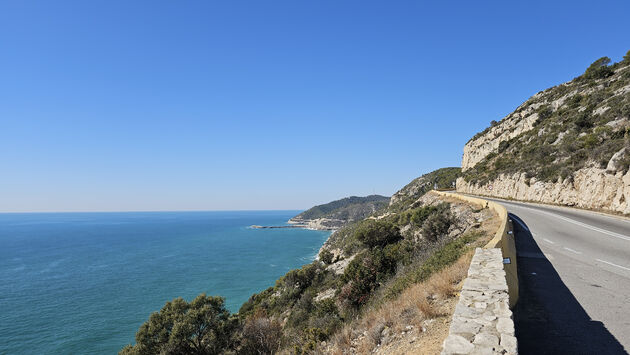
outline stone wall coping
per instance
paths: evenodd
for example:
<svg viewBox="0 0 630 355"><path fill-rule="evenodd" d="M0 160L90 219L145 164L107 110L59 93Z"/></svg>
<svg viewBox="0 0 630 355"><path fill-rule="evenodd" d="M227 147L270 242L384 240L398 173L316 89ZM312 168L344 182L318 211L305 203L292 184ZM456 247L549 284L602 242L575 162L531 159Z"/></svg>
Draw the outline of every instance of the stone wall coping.
<svg viewBox="0 0 630 355"><path fill-rule="evenodd" d="M515 336L514 324L509 304L509 295L505 272L503 268L503 259L502 250L498 248L477 248L474 255L456 307L453 316L448 337L444 340L442 355L461 354L517 354L517 340Z"/></svg>

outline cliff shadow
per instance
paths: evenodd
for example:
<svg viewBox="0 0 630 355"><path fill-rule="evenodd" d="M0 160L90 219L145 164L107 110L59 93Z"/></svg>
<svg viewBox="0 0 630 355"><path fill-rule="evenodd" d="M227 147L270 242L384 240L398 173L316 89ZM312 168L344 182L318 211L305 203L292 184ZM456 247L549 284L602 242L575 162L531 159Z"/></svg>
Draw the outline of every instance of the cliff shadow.
<svg viewBox="0 0 630 355"><path fill-rule="evenodd" d="M546 257L534 239L525 222L516 215L510 213L509 217L518 223L513 223L517 254L519 286L519 300L513 311L519 353L524 355L531 354L627 354L623 347L601 322L592 320L563 282L551 263Z"/></svg>

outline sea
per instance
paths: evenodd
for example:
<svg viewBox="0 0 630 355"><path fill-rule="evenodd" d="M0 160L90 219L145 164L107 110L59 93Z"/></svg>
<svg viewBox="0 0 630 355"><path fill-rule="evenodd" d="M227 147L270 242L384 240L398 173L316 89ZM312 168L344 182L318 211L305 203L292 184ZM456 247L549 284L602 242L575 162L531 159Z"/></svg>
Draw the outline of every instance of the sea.
<svg viewBox="0 0 630 355"><path fill-rule="evenodd" d="M286 225L286 221L301 211L212 211L206 212L39 213L0 213L0 354L115 354L126 344L134 343L135 332L151 313L160 310L167 301L180 297L189 301L201 293L225 297L227 309L235 313L251 295L274 285L276 280L290 270L311 262L331 232L299 229L252 229L250 225Z"/></svg>

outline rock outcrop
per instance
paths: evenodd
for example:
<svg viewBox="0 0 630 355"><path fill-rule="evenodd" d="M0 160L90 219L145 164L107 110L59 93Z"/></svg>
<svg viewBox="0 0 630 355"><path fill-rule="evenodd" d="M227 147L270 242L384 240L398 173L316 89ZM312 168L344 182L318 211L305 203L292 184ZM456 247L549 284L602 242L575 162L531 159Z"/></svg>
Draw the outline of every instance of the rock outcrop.
<svg viewBox="0 0 630 355"><path fill-rule="evenodd" d="M496 124L489 128L486 132L476 139L472 139L464 145L464 153L462 161L462 171L469 169L485 158L490 153L497 150L501 142L509 140L533 128L535 122L538 118L538 114L533 111L541 105L534 104L532 105L527 105L523 111L518 110L505 117L500 124Z"/></svg>
<svg viewBox="0 0 630 355"><path fill-rule="evenodd" d="M466 182L463 178L457 180L457 191L465 193L497 197L562 205L630 214L630 205L627 201L630 197L630 171L626 172L595 168L586 168L578 171L570 178L554 182L537 181L535 177L528 179L525 173L506 175L500 175L497 179L485 184L478 184Z"/></svg>
<svg viewBox="0 0 630 355"><path fill-rule="evenodd" d="M321 230L335 230L340 228L348 222L347 220L333 219L327 218L305 219L298 217L294 217L288 221L288 223L296 226L308 229Z"/></svg>
<svg viewBox="0 0 630 355"><path fill-rule="evenodd" d="M474 136L464 147L462 162L462 177L457 180L458 192L580 207L629 214L630 178L630 56L613 65L601 64L610 62L602 58L589 67L584 74L570 81L542 91L528 99L513 112L498 122L493 121L490 127Z"/></svg>

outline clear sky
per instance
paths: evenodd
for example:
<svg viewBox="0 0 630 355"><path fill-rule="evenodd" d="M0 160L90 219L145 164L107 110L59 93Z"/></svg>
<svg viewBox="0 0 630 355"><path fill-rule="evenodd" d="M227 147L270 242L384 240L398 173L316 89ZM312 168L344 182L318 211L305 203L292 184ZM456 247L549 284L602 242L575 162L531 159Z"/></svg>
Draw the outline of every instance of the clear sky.
<svg viewBox="0 0 630 355"><path fill-rule="evenodd" d="M629 1L355 1L335 0L239 1L29 1L0 1L0 211L53 211L301 209L350 195L391 194L417 176L440 167L460 165L463 146L472 135L505 116L531 95L581 74L590 63L603 55L618 61L630 48Z"/></svg>

